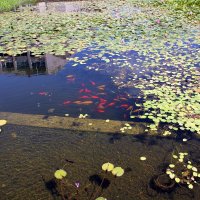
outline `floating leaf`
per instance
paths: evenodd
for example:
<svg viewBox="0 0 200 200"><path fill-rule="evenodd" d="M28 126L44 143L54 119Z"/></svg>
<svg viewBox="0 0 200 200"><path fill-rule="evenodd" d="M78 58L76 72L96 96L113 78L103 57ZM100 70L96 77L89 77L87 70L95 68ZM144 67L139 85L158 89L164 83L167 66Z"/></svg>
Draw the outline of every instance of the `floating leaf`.
<svg viewBox="0 0 200 200"><path fill-rule="evenodd" d="M124 169L120 167L116 167L112 170L112 174L118 177L122 176L124 173Z"/></svg>
<svg viewBox="0 0 200 200"><path fill-rule="evenodd" d="M55 178L60 179L60 180L67 176L67 172L65 170L61 169L57 170L56 170L54 174Z"/></svg>
<svg viewBox="0 0 200 200"><path fill-rule="evenodd" d="M104 171L108 171L109 172L113 170L114 166L112 163L106 162L108 163L104 163L102 166L102 170Z"/></svg>

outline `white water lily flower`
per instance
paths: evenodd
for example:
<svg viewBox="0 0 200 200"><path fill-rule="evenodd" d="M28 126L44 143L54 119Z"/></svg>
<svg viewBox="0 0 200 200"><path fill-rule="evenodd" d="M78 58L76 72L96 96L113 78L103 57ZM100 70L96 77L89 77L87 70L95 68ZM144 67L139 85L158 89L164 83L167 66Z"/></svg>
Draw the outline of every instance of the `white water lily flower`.
<svg viewBox="0 0 200 200"><path fill-rule="evenodd" d="M188 140L185 138L184 137L183 142L186 142Z"/></svg>

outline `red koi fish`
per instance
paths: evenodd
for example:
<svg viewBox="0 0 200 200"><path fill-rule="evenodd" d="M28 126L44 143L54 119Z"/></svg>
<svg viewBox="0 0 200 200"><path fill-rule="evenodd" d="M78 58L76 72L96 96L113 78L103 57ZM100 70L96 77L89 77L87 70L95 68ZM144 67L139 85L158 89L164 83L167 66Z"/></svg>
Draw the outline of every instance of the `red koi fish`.
<svg viewBox="0 0 200 200"><path fill-rule="evenodd" d="M48 94L48 92L39 92L38 94L42 96L47 96Z"/></svg>
<svg viewBox="0 0 200 200"><path fill-rule="evenodd" d="M115 105L115 102L112 102L108 104L107 107L110 107Z"/></svg>
<svg viewBox="0 0 200 200"><path fill-rule="evenodd" d="M90 83L94 86L97 84L93 81L90 81Z"/></svg>
<svg viewBox="0 0 200 200"><path fill-rule="evenodd" d="M119 107L122 108L128 108L130 106L127 104L123 104Z"/></svg>
<svg viewBox="0 0 200 200"><path fill-rule="evenodd" d="M122 100L127 101L128 99L124 97L121 97L118 99Z"/></svg>
<svg viewBox="0 0 200 200"><path fill-rule="evenodd" d="M70 104L72 102L70 101L64 101L63 104L66 105Z"/></svg>
<svg viewBox="0 0 200 200"><path fill-rule="evenodd" d="M91 96L91 98L96 99L100 98L97 96Z"/></svg>
<svg viewBox="0 0 200 200"><path fill-rule="evenodd" d="M105 108L103 105L106 103L101 103L97 105L97 108L101 110L104 110Z"/></svg>
<svg viewBox="0 0 200 200"><path fill-rule="evenodd" d="M97 109L97 112L102 113L104 113L106 111L102 109Z"/></svg>
<svg viewBox="0 0 200 200"><path fill-rule="evenodd" d="M82 96L79 98L84 99L91 98L88 96Z"/></svg>
<svg viewBox="0 0 200 200"><path fill-rule="evenodd" d="M91 90L90 90L86 88L84 91L86 93L91 93Z"/></svg>
<svg viewBox="0 0 200 200"><path fill-rule="evenodd" d="M104 103L104 104L108 101L102 98L100 98L100 103Z"/></svg>

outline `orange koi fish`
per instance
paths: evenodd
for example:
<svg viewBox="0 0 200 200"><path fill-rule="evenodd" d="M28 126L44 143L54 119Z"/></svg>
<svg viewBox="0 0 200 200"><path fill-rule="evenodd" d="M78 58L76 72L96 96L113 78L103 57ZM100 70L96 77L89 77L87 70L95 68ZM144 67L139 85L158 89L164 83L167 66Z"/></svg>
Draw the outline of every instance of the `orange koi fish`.
<svg viewBox="0 0 200 200"><path fill-rule="evenodd" d="M126 110L132 110L133 108L133 106L129 106Z"/></svg>
<svg viewBox="0 0 200 200"><path fill-rule="evenodd" d="M133 113L137 112L142 111L142 108L138 109L137 109L131 112Z"/></svg>
<svg viewBox="0 0 200 200"><path fill-rule="evenodd" d="M83 102L79 101L74 101L73 103L77 104L81 104Z"/></svg>
<svg viewBox="0 0 200 200"><path fill-rule="evenodd" d="M105 85L102 85L97 87L99 88L97 89L101 90L105 90Z"/></svg>
<svg viewBox="0 0 200 200"><path fill-rule="evenodd" d="M88 105L93 104L93 101L84 101L79 104L83 105Z"/></svg>

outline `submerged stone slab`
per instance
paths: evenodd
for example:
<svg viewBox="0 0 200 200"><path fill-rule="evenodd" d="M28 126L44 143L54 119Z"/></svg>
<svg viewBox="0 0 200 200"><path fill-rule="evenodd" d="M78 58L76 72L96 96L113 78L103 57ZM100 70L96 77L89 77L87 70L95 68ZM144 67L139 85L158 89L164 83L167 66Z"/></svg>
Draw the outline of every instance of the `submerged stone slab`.
<svg viewBox="0 0 200 200"><path fill-rule="evenodd" d="M9 124L38 127L64 129L75 130L93 132L114 133L119 133L121 132L120 128L126 127L123 133L124 134L133 134L135 135L144 133L147 124L145 123L135 122L121 121L109 120L109 123L105 120L97 119L91 119L87 118L83 119L69 117L51 116L27 114L16 113L6 112L0 112L0 119L4 119L7 120L8 124ZM127 128L127 124L129 124L131 128Z"/></svg>

